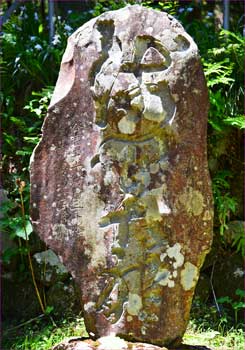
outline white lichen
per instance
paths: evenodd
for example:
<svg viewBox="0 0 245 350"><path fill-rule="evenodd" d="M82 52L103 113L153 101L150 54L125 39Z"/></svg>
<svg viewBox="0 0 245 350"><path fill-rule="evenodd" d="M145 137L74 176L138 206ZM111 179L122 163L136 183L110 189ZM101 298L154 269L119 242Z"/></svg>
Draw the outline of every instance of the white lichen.
<svg viewBox="0 0 245 350"><path fill-rule="evenodd" d="M93 302L89 302L84 304L84 309L86 312L90 312L94 311L96 304Z"/></svg>
<svg viewBox="0 0 245 350"><path fill-rule="evenodd" d="M97 350L112 350L110 349L117 350L124 350L128 349L128 346L126 341L118 337L109 335L111 336L105 336L98 339L99 347L98 345Z"/></svg>
<svg viewBox="0 0 245 350"><path fill-rule="evenodd" d="M63 240L68 241L70 238L70 233L66 226L63 224L55 224L52 226L52 230L53 236L54 238L62 241Z"/></svg>
<svg viewBox="0 0 245 350"><path fill-rule="evenodd" d="M184 268L181 272L181 284L184 290L187 291L193 288L195 285L197 281L198 277L198 269L196 266L189 262L186 262L184 266Z"/></svg>
<svg viewBox="0 0 245 350"><path fill-rule="evenodd" d="M154 281L163 286L167 286L171 288L174 286L174 281L171 280L172 277L170 271L164 268L163 269L159 269L159 270L156 275L154 279Z"/></svg>
<svg viewBox="0 0 245 350"><path fill-rule="evenodd" d="M68 149L65 152L65 161L70 165L68 166L72 167L79 162L80 158L80 155L76 155L76 149L75 145L71 144L73 145L70 145Z"/></svg>
<svg viewBox="0 0 245 350"><path fill-rule="evenodd" d="M112 170L108 170L110 171L107 171L104 177L104 182L105 186L107 186L111 184L116 181L116 177L113 171Z"/></svg>
<svg viewBox="0 0 245 350"><path fill-rule="evenodd" d="M181 248L181 245L179 243L175 243L173 247L169 247L166 252L169 257L170 258L175 260L174 264L173 262L173 267L176 269L182 266L184 262L184 255L180 252Z"/></svg>
<svg viewBox="0 0 245 350"><path fill-rule="evenodd" d="M78 212L78 227L80 230L81 237L82 235L87 245L84 253L90 257L91 265L92 268L95 268L99 265L105 265L106 253L106 249L104 239L104 230L100 228L99 224L100 220L106 213L104 210L105 205L103 201L99 199L98 195L94 191L92 187L87 187L82 193L76 195L72 202L71 207L77 208Z"/></svg>
<svg viewBox="0 0 245 350"><path fill-rule="evenodd" d="M138 294L130 293L129 293L129 295L127 307L127 312L131 315L136 316L142 308L142 298Z"/></svg>
<svg viewBox="0 0 245 350"><path fill-rule="evenodd" d="M129 134L129 135L134 133L136 126L135 122L127 118L129 117L125 116L119 121L118 126L119 129L121 133L125 134Z"/></svg>

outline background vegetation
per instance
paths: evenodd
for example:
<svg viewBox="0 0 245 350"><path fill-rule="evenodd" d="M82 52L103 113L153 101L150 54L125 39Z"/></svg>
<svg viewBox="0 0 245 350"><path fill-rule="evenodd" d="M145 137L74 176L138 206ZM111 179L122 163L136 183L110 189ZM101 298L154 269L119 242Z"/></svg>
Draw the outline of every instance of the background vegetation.
<svg viewBox="0 0 245 350"><path fill-rule="evenodd" d="M244 251L243 199L243 131L244 127L243 104L244 100L243 83L244 46L243 27L243 1L230 1L229 30L223 30L223 1L112 1L108 0L92 1L56 1L53 10L46 0L39 1L3 1L1 9L4 21L1 30L1 77L2 89L0 95L2 119L1 198L2 202L1 217L1 227L4 242L2 254L3 269L2 275L14 270L23 281L31 274L31 257L34 252L32 248L37 239L29 221L29 160L33 150L41 135L41 128L58 74L60 62L65 48L68 36L89 19L106 11L120 8L128 4L140 3L145 6L170 13L176 17L198 44L209 89L210 105L208 131L209 166L212 179L215 208L214 235L214 246L204 268L204 274L209 280L209 292L204 300L196 298L193 307L192 329L204 330L211 327L213 331L223 335L232 328L241 328L244 292L233 285L234 291L229 295L224 295L219 300L215 290L214 271L215 266L224 264L225 260L235 257L243 259ZM43 306L42 312L50 313L52 305L47 306L41 295ZM24 347L23 342L16 349L32 349L30 344ZM11 7L14 3L18 3L15 10L10 14ZM54 10L54 21L52 26L50 15ZM38 349L49 349L38 344ZM18 319L18 309L15 317Z"/></svg>

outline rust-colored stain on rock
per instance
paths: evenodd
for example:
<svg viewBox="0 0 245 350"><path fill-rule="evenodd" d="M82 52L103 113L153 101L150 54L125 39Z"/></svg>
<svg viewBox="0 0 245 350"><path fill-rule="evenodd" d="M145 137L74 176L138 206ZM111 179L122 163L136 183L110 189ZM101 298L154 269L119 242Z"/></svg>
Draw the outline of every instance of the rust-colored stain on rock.
<svg viewBox="0 0 245 350"><path fill-rule="evenodd" d="M80 287L82 303L87 331L93 333L95 338L116 335L127 340L151 343L159 346L179 344L186 328L193 295L199 272L212 241L212 198L206 156L206 136L208 101L208 94L197 48L192 39L175 19L167 14L134 5L99 16L78 29L69 39L55 90L43 128L43 136L33 155L31 163L31 217L35 229L46 243L57 253Z"/></svg>

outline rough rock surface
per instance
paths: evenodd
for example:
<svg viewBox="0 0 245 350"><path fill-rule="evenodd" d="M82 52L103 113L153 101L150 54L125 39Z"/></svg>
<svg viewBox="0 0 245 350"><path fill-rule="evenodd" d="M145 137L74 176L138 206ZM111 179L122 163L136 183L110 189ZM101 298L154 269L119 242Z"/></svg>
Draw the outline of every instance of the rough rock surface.
<svg viewBox="0 0 245 350"><path fill-rule="evenodd" d="M106 13L82 26L70 37L62 62L58 80L48 113L44 123L42 140L36 148L31 161L31 215L34 228L51 248L57 253L80 287L86 327L92 338L117 334L124 339L161 345L176 344L180 342L187 325L191 303L200 268L211 245L213 209L206 155L206 133L208 96L197 47L192 39L175 19L167 14L134 5L115 11Z"/></svg>
<svg viewBox="0 0 245 350"><path fill-rule="evenodd" d="M48 249L48 250L34 254L33 257L33 262L35 273L36 278L40 281L45 285L48 286L52 285L57 282L65 280L68 276L68 272L64 265L61 263L57 255L50 249Z"/></svg>

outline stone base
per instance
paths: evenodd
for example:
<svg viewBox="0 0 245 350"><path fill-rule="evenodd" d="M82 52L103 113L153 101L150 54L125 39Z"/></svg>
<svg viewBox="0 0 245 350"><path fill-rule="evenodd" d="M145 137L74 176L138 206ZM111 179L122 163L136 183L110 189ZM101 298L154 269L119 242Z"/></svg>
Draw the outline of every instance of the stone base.
<svg viewBox="0 0 245 350"><path fill-rule="evenodd" d="M181 345L177 348L172 348L160 347L152 344L142 343L138 342L134 343L126 341L118 337L111 336L108 336L97 339L99 340L94 341L90 339L83 340L83 338L78 338L76 337L70 338L61 343L57 344L49 350L213 350L205 346L200 346L184 345L186 344Z"/></svg>
<svg viewBox="0 0 245 350"><path fill-rule="evenodd" d="M81 340L81 338L71 338L55 346L51 350L169 350L166 348L144 343L137 342L137 343L128 342L118 337L110 336L106 336L98 339L99 340L94 341L90 339L85 340Z"/></svg>

